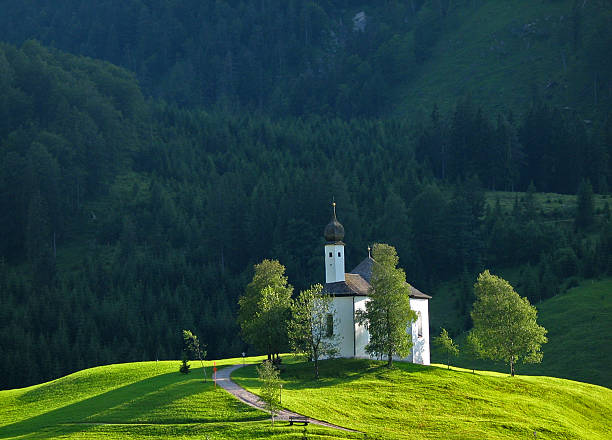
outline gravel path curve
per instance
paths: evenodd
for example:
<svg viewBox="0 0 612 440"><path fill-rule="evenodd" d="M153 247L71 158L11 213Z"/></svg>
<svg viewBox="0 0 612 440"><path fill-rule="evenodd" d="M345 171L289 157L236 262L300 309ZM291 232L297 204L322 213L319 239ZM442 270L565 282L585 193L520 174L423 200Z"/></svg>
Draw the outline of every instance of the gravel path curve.
<svg viewBox="0 0 612 440"><path fill-rule="evenodd" d="M241 387L230 378L231 373L244 365L232 365L220 369L217 373L217 384L242 402L250 406L267 412L263 403L258 396ZM290 417L306 417L309 423L350 432L360 432L355 430L343 427L309 417L283 409L276 415L278 420L288 421Z"/></svg>

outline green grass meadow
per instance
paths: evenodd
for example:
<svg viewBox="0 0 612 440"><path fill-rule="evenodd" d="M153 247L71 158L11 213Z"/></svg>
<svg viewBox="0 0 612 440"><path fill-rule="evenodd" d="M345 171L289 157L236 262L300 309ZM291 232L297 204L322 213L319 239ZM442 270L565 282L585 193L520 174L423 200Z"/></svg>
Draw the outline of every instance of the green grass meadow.
<svg viewBox="0 0 612 440"><path fill-rule="evenodd" d="M462 355L450 362L456 365L449 370L443 365L425 366L397 362L394 369L385 368L384 363L367 360L329 360L321 363L322 380L314 381L311 364L289 356L284 357L282 403L287 409L362 432L352 433L309 425L306 438L329 439L355 438L396 439L612 439L612 389L556 377L567 377L607 386L612 385L612 350L608 341L612 330L612 279L587 281L563 294L538 304L539 322L548 329L550 342L544 346L544 359L541 365L518 366L518 377L509 377L506 365L482 361L476 362ZM303 428L281 422L272 428L267 414L242 404L210 381L212 361L207 361L209 380L205 383L199 362L192 362L192 373L184 376L178 372L179 361L163 361L120 364L87 369L50 382L21 389L0 391L0 439L141 439L164 438L191 439L303 439ZM257 394L260 386L254 365L235 370L232 378ZM216 361L219 367L242 363L241 358ZM246 363L259 363L263 357L246 358ZM442 362L442 355L433 351L433 361ZM477 367L475 374L467 368Z"/></svg>
<svg viewBox="0 0 612 440"><path fill-rule="evenodd" d="M313 380L312 365L305 363L287 363L282 376L284 382L282 394L283 405L294 411L367 433L368 438L393 439L534 439L534 431L538 439L612 439L612 391L606 388L578 382L548 377L520 376L513 377L500 373L455 369L447 370L445 366L423 366L397 362L395 368L389 369L381 362L365 360L334 360L323 362L321 368L323 378L318 381ZM258 392L260 385L253 366L234 371L232 377L241 384L254 392Z"/></svg>
<svg viewBox="0 0 612 440"><path fill-rule="evenodd" d="M0 391L0 438L39 439L63 438L68 439L142 439L146 438L209 439L228 439L263 438L296 439L302 437L302 428L277 424L273 429L266 414L241 403L220 388L216 389L210 379L204 384L202 368L194 368L188 376L178 373L179 361L163 361L111 365L84 370L50 382L22 389ZM309 426L308 431L312 438L331 439L348 437L334 430ZM217 365L241 363L242 359L217 360ZM247 358L247 362L258 362L262 358ZM209 368L212 362L206 362Z"/></svg>
<svg viewBox="0 0 612 440"><path fill-rule="evenodd" d="M282 402L286 408L362 432L352 433L308 425L307 438L322 439L361 438L398 439L500 439L533 438L533 431L541 439L609 439L612 435L612 391L603 387L551 377L518 376L513 378L501 373L453 369L398 363L390 370L380 362L365 360L333 360L321 362L322 380L313 381L312 364L286 356L282 374L283 385ZM255 439L261 438L302 439L304 428L281 422L272 427L267 415L240 403L220 388L215 389L210 380L204 384L201 368L195 368L189 376L178 373L178 361L164 361L111 365L84 370L50 382L26 388L0 392L0 438L39 439L140 439L163 438L192 439ZM233 379L257 393L260 385L253 365L234 371ZM241 359L226 359L217 365L241 363ZM259 362L262 358L248 358L246 362Z"/></svg>
<svg viewBox="0 0 612 440"><path fill-rule="evenodd" d="M564 293L536 304L538 311L538 323L548 330L548 343L543 345L543 359L541 364L517 364L518 374L541 375L572 379L604 386L612 389L612 345L610 339L612 332L612 278L597 280L585 280L578 286L570 289ZM452 304L452 289L446 288L435 295L430 306L430 314L436 317L436 322L432 324L432 333L434 326L456 326ZM465 341L464 334L456 338L460 351L458 358L451 358L451 364L466 368L507 372L509 367L503 363L484 360L474 360L461 351ZM446 362L445 355L432 346L432 362ZM511 279L513 275L504 273L505 278Z"/></svg>

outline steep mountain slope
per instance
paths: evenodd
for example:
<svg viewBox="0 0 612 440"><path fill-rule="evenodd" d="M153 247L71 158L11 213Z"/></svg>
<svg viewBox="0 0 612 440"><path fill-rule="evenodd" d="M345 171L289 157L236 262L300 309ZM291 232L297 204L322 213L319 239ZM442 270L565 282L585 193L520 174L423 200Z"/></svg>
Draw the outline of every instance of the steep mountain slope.
<svg viewBox="0 0 612 440"><path fill-rule="evenodd" d="M339 216L347 230L347 267L365 257L369 243L385 242L395 246L411 281L428 293L442 280L470 276L486 264L490 269L529 262L538 273L530 295L545 298L555 294L567 275L589 277L612 272L612 227L607 203L585 210L587 222L579 228L558 228L534 208L532 193L517 195L511 213L485 208L483 184L491 188L525 186L532 180L552 191L574 192L582 179L591 179L597 191L607 192L612 170L606 163L612 138L612 123L587 131L581 118L560 116L558 109L540 105L522 119L494 119L466 102L421 131L408 118L371 118L345 119L316 115L275 119L259 113L194 110L145 99L133 74L106 62L75 56L29 41L18 47L0 43L0 301L1 388L10 388L36 383L93 365L179 357L181 329L192 329L207 343L210 356L231 356L249 349L241 339L235 319L238 299L252 274L252 265L266 258L279 258L297 291L322 280L322 228L327 221L332 197L338 202ZM469 305L469 291L457 294L463 310Z"/></svg>
<svg viewBox="0 0 612 440"><path fill-rule="evenodd" d="M181 104L255 108L278 115L331 114L346 116L368 116L385 114L430 112L435 102L445 109L452 107L458 98L470 93L485 109L524 112L528 102L539 96L558 106L580 109L585 118L598 119L601 112L609 108L611 65L608 55L612 42L609 31L612 16L609 1L546 0L535 2L527 0L425 0L374 2L347 0L339 2L297 0L293 1L165 1L94 2L87 4L74 0L60 0L51 5L41 0L26 2L11 0L3 3L4 13L0 18L0 39L19 44L31 37L66 51L108 60L136 72L146 92Z"/></svg>
<svg viewBox="0 0 612 440"><path fill-rule="evenodd" d="M570 112L578 110L586 120L608 111L611 97L609 52L612 48L612 38L608 31L612 23L612 7L605 1L577 2L572 0L535 2L527 0L512 1L495 1L459 2L453 12L449 14L439 32L437 43L432 47L430 57L417 70L413 80L401 86L395 104L407 114L417 109L429 113L435 102L442 108L452 108L460 97L469 94L480 105L490 111L497 112L510 109L516 112L524 111L527 103L535 99L541 99Z"/></svg>

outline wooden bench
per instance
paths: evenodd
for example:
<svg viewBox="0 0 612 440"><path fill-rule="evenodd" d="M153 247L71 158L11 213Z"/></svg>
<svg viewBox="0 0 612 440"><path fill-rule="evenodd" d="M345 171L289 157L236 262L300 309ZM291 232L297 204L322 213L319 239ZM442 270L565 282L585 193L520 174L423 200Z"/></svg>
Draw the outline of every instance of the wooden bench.
<svg viewBox="0 0 612 440"><path fill-rule="evenodd" d="M290 416L289 419L289 425L291 426L295 423L301 423L305 426L308 425L309 421L309 420L307 417L303 416Z"/></svg>

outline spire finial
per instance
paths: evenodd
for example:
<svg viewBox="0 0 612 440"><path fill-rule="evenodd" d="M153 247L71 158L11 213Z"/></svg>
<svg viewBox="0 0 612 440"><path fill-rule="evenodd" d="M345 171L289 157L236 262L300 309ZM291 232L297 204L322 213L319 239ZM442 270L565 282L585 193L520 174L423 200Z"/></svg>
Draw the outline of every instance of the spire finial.
<svg viewBox="0 0 612 440"><path fill-rule="evenodd" d="M368 246L368 257L371 258L371 248L372 247Z"/></svg>
<svg viewBox="0 0 612 440"><path fill-rule="evenodd" d="M344 237L344 228L337 219L336 214L336 206L335 199L333 199L332 204L332 208L333 208L331 221L329 223L326 227L324 233L327 242L341 242Z"/></svg>

